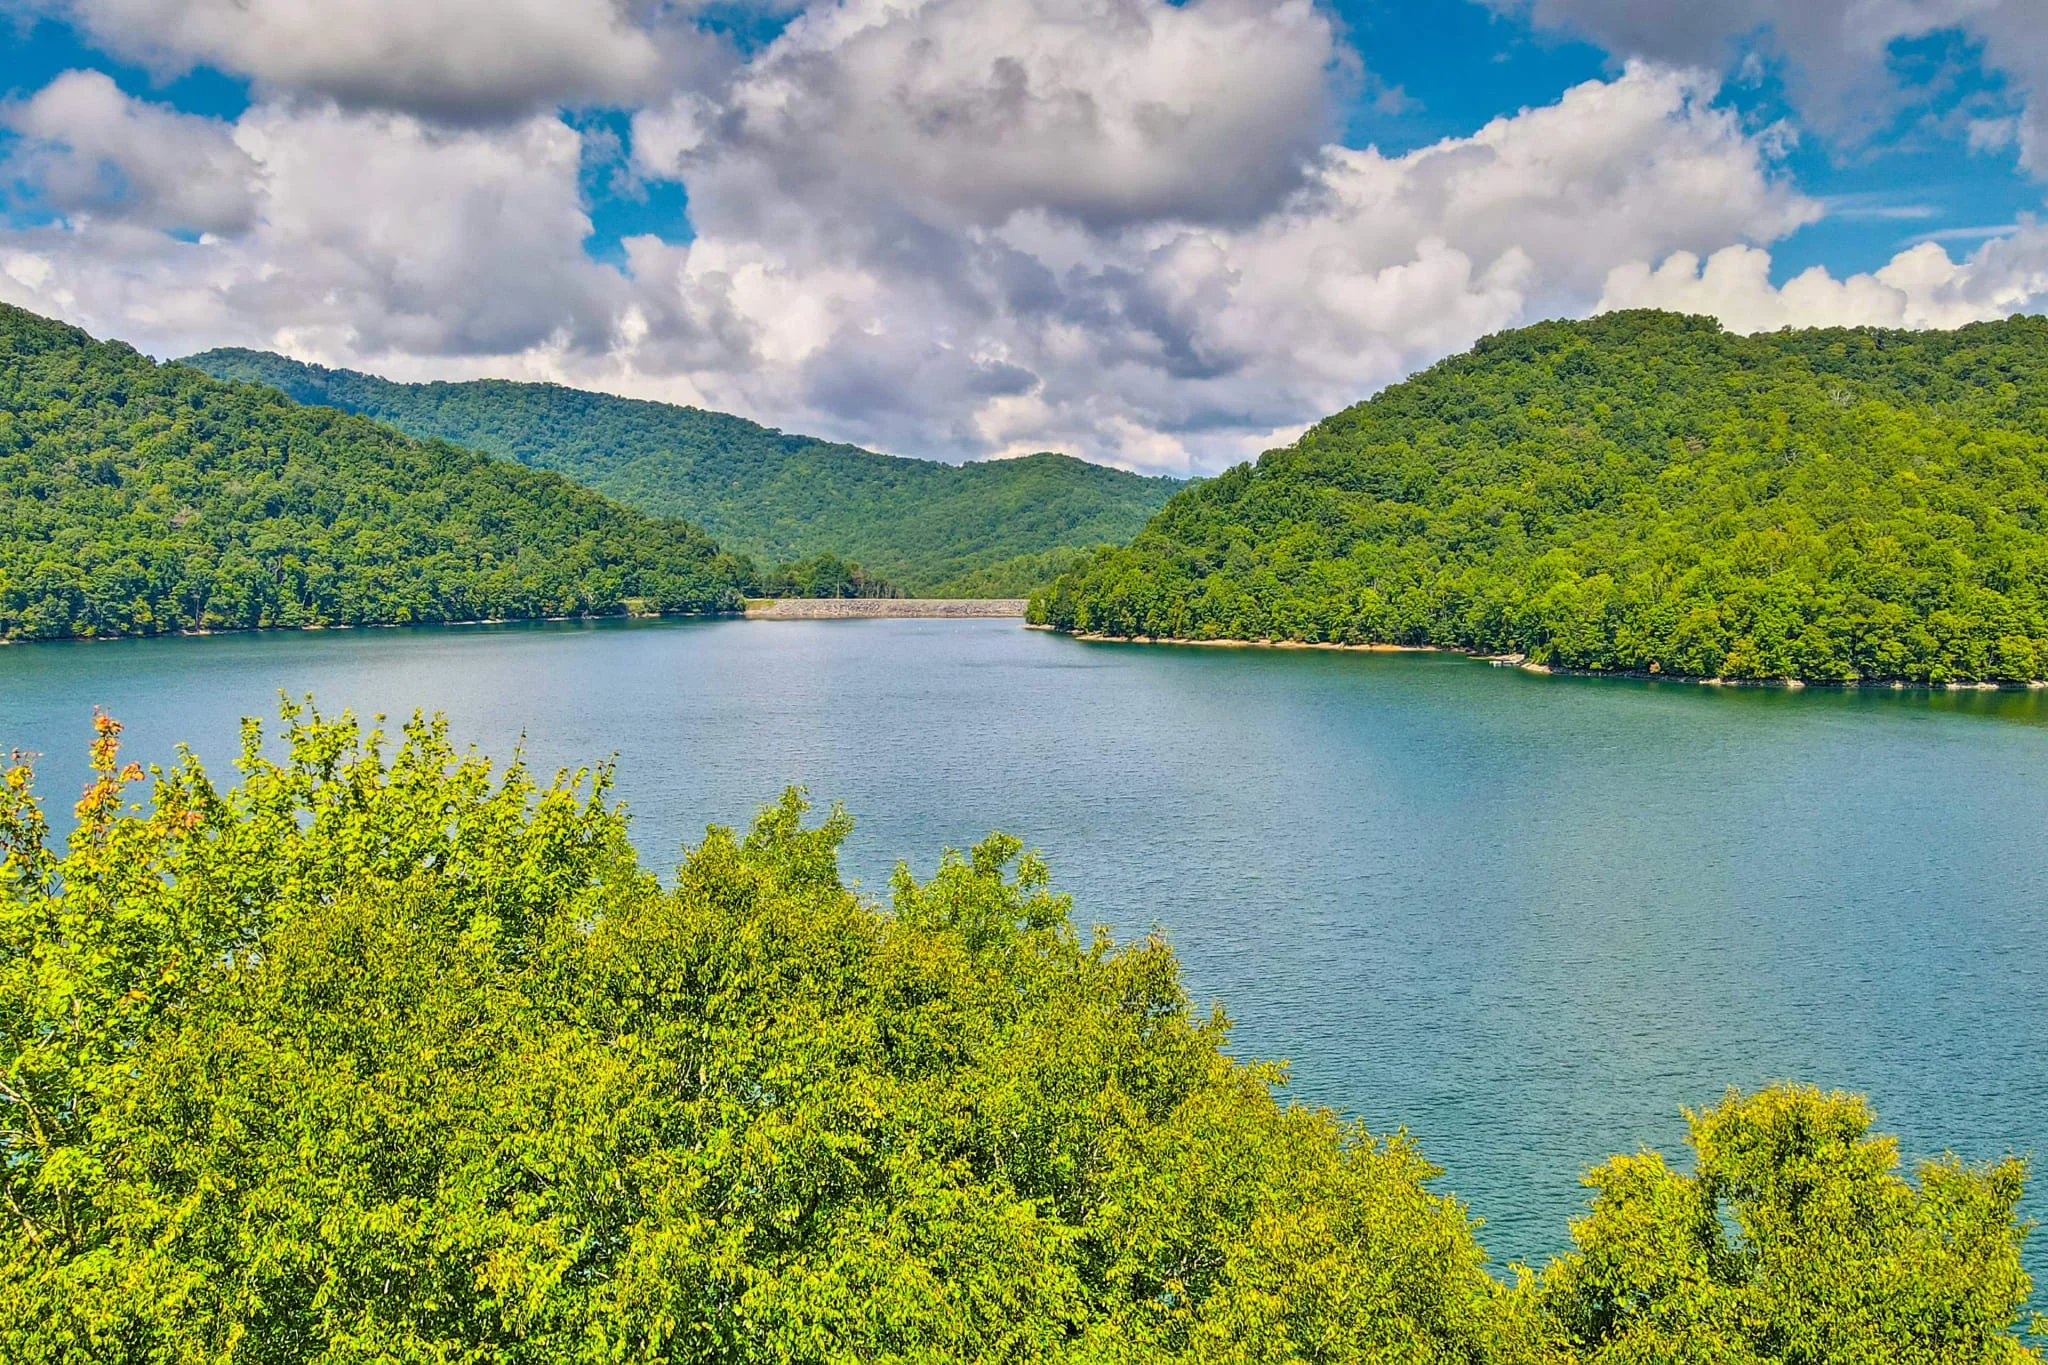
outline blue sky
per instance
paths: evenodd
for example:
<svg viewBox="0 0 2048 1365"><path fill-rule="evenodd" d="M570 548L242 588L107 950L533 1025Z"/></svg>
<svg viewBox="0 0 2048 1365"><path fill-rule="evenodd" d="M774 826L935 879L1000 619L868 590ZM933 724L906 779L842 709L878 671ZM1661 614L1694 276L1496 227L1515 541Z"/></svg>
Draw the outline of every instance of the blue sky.
<svg viewBox="0 0 2048 1365"><path fill-rule="evenodd" d="M264 345L404 375L527 374L730 408L784 425L950 459L1054 447L1145 468L1211 469L1499 325L1640 302L1712 312L1738 328L1836 321L1936 325L2033 306L2048 290L2041 163L2048 162L2048 39L2033 36L2039 0L1916 0L1876 34L1846 0L1816 0L1792 22L1766 0L1452 0L1431 6L1350 0L853 0L701 6L565 0L550 19L470 0L13 0L1 122L0 295L166 353L216 341Z"/></svg>

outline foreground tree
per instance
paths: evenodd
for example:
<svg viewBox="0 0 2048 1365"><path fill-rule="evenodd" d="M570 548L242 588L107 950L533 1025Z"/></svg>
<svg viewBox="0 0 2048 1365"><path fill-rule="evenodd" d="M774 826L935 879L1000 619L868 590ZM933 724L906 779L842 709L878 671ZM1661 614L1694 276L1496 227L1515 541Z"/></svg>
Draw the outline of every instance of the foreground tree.
<svg viewBox="0 0 2048 1365"><path fill-rule="evenodd" d="M1656 1153L1617 1157L1587 1176L1597 1195L1590 1215L1572 1229L1579 1250L1552 1265L1542 1295L1585 1357L1596 1362L1849 1362L1902 1365L2034 1359L2008 1333L2030 1290L2019 1256L2024 1227L2014 1220L2026 1170L2016 1157L1973 1170L1951 1158L1922 1164L1918 1186L1899 1176L1896 1140L1871 1134L1875 1116L1862 1097L1782 1085L1689 1116L1696 1171L1677 1174Z"/></svg>
<svg viewBox="0 0 2048 1365"><path fill-rule="evenodd" d="M1629 1336L1649 1285L1759 1285L1765 1277L1696 1263L1701 1228L1633 1237L1619 1184L1605 1185L1578 1258L1509 1286L1489 1276L1469 1218L1405 1135L1383 1137L1279 1098L1277 1071L1228 1059L1224 1020L1193 1015L1165 944L1078 937L1041 864L999 835L920 882L899 870L886 911L845 889L836 866L844 814L810 825L797 793L764 811L746 836L713 828L666 888L638 868L603 770L536 781L453 751L440 724L415 721L394 753L357 726L288 707L281 763L247 729L238 788L219 791L188 756L134 806L114 723L103 719L76 833L55 853L25 764L9 770L0 803L0 1208L0 1357L10 1361L1532 1361L1661 1359L1671 1343L1713 1360L2015 1360L2017 1170L1941 1167L1916 1194L1884 1176L1799 1247L1804 1288L1768 1302L1826 1320L1816 1353L1751 1335L1747 1300ZM1730 1141L1759 1189L1808 1179L1802 1148ZM1893 1341L1933 1343L1921 1356L1881 1354ZM1908 1279L1874 1316L1869 1292Z"/></svg>

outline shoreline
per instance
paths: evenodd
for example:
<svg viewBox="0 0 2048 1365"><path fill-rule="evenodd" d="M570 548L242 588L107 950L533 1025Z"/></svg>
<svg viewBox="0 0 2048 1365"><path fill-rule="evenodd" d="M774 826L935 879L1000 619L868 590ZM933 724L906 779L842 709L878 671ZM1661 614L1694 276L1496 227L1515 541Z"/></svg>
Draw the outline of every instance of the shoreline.
<svg viewBox="0 0 2048 1365"><path fill-rule="evenodd" d="M1210 648L1231 648L1383 653L1443 653L1490 659L1494 657L1452 647L1382 643L1365 643L1315 642L1286 640L1198 639L1175 637L1127 637L1088 633L1073 633L1070 638L1091 643L1139 644ZM1051 626L1030 624L1027 628L1064 633Z"/></svg>
<svg viewBox="0 0 2048 1365"><path fill-rule="evenodd" d="M103 643L145 640L241 635L278 634L368 630L387 630L581 622L743 619L740 611L718 611L714 612L630 612L532 617L486 618L434 621L327 623L246 627L193 628L143 633L92 635L69 635L44 638L0 637L0 647L74 643Z"/></svg>
<svg viewBox="0 0 2048 1365"><path fill-rule="evenodd" d="M569 616L482 618L448 621L379 622L187 629L146 634L61 636L44 639L0 637L0 646L97 643L174 638L370 630L430 629L487 626L670 620L769 620L1017 619L1023 629L1061 634L1082 643L1227 649L1454 655L1534 675L1677 683L1706 688L1869 690L1944 692L2020 692L2048 690L2048 678L2021 682L1967 681L1941 683L1888 679L1827 680L1707 677L1640 670L1598 670L1532 663L1519 653L1498 654L1452 646L1255 639L1124 636L1060 631L1058 627L1023 620L1028 604L1024 599L830 598L826 599L751 599L743 611L591 614Z"/></svg>
<svg viewBox="0 0 2048 1365"><path fill-rule="evenodd" d="M849 599L751 599L739 610L684 612L625 611L606 613L419 621L334 622L246 627L209 627L120 634L68 635L40 638L0 636L0 647L63 643L103 643L141 640L245 635L623 621L686 620L862 619L905 618L944 619L1023 619L1029 603L1026 599L943 599L935 598Z"/></svg>
<svg viewBox="0 0 2048 1365"><path fill-rule="evenodd" d="M1196 639L1176 637L1119 636L1061 631L1054 626L1031 623L1026 628L1064 634L1080 642L1213 648L1296 650L1379 653L1427 653L1455 655L1534 675L1679 683L1697 687L1728 688L1871 690L1950 692L2022 692L2048 689L2048 678L2021 682L1974 681L1941 683L1886 679L1828 680L1822 681L1793 678L1731 678L1673 674L1642 670L1595 670L1528 662L1523 654L1497 654L1451 646L1368 643L1357 644L1261 639Z"/></svg>

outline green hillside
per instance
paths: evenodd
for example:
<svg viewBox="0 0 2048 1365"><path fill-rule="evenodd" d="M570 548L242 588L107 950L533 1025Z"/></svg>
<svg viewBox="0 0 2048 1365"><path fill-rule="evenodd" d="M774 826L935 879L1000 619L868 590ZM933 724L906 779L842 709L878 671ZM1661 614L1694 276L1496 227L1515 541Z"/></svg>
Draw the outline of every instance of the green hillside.
<svg viewBox="0 0 2048 1365"><path fill-rule="evenodd" d="M1104 635L1422 644L1525 654L1552 666L1736 678L1940 682L2037 680L2048 671L2048 318L2020 318L1948 332L1817 330L1740 338L1706 319L1636 311L1506 332L1314 427L1295 445L1179 493L1128 547L1102 552L1035 603L1036 617L1066 630Z"/></svg>
<svg viewBox="0 0 2048 1365"><path fill-rule="evenodd" d="M920 594L1015 595L1041 585L1082 550L1128 540L1180 485L1054 454L957 466L891 456L785 433L725 414L550 385L492 380L408 385L250 350L220 348L184 361L219 378L266 383L302 402L331 405L375 418L416 436L441 438L564 474L650 514L688 517L733 550L773 563L827 552L849 558Z"/></svg>
<svg viewBox="0 0 2048 1365"><path fill-rule="evenodd" d="M666 613L737 609L747 571L686 522L652 520L562 478L437 441L415 441L360 417L294 404L268 388L219 382L184 366L159 366L135 351L18 309L0 306L0 638L133 635L177 630L436 621L619 613L629 601Z"/></svg>

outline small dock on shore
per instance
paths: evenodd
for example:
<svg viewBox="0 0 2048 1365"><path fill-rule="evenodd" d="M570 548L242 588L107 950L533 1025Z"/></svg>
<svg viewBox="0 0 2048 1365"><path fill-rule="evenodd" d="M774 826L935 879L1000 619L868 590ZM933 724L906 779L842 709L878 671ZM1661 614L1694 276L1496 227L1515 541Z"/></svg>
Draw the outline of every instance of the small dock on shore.
<svg viewBox="0 0 2048 1365"><path fill-rule="evenodd" d="M812 598L750 599L745 612L747 619L788 620L912 618L1024 618L1028 600L1024 599Z"/></svg>

